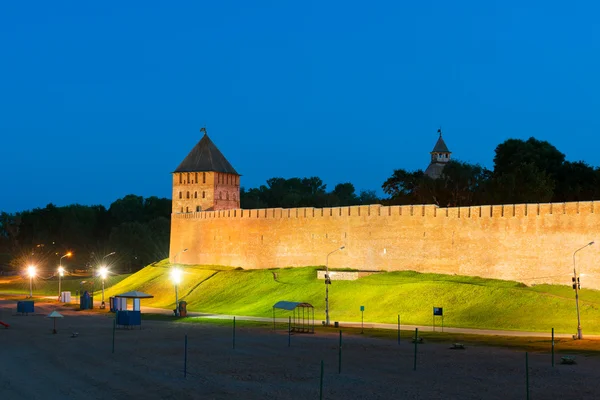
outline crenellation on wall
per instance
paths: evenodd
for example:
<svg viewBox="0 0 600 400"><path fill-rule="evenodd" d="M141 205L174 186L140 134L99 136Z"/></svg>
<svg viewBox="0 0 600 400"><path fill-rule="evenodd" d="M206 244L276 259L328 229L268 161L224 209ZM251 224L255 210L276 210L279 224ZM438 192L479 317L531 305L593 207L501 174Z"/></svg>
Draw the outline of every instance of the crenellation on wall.
<svg viewBox="0 0 600 400"><path fill-rule="evenodd" d="M568 203L562 203L563 205L563 214L574 215L579 214L579 202L570 202Z"/></svg>

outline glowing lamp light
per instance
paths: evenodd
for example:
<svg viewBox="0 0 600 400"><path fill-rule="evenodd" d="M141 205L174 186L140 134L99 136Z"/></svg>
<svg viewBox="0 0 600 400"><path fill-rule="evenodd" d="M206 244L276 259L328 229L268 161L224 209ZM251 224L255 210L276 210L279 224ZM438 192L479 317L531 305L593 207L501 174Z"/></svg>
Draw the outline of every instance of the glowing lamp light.
<svg viewBox="0 0 600 400"><path fill-rule="evenodd" d="M177 268L173 268L171 271L170 276L171 274L171 279L175 285L178 285L181 281L182 276L182 272L181 270Z"/></svg>
<svg viewBox="0 0 600 400"><path fill-rule="evenodd" d="M59 267L58 270L59 274L61 277L64 276L64 271L65 271L63 267Z"/></svg>
<svg viewBox="0 0 600 400"><path fill-rule="evenodd" d="M100 266L98 274L102 279L106 279L108 272L108 271L107 267L103 267L105 266L101 267Z"/></svg>
<svg viewBox="0 0 600 400"><path fill-rule="evenodd" d="M27 269L28 274L30 278L34 277L36 274L36 267L34 266L29 266Z"/></svg>

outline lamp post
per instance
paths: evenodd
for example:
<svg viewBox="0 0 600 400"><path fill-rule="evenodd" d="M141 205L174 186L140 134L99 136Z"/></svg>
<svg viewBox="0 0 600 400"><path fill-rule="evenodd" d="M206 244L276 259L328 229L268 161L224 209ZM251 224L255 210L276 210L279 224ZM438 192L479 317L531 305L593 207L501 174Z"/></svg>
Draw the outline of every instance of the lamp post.
<svg viewBox="0 0 600 400"><path fill-rule="evenodd" d="M107 276L108 272L108 269L104 266L103 266L99 268L99 276L101 277L102 281L102 299L100 308L103 309L105 308L104 294L105 280Z"/></svg>
<svg viewBox="0 0 600 400"><path fill-rule="evenodd" d="M32 280L33 278L36 274L36 267L32 265L30 265L27 270L30 278L30 296L28 297L32 298Z"/></svg>
<svg viewBox="0 0 600 400"><path fill-rule="evenodd" d="M176 298L175 305L175 316L179 316L178 301L178 284L181 282L182 272L179 268L173 268L171 271L171 278L174 284L175 288L175 300Z"/></svg>
<svg viewBox="0 0 600 400"><path fill-rule="evenodd" d="M576 250L573 254L573 266L574 270L573 283L573 287L575 290L577 317L578 324L577 331L577 339L582 339L582 330L580 318L579 304L578 299L579 283L579 279L577 276L576 270L575 257L576 253L594 244L593 241L580 248Z"/></svg>
<svg viewBox="0 0 600 400"><path fill-rule="evenodd" d="M331 284L331 280L329 276L328 265L328 257L332 254L336 252L345 248L345 246L341 246L340 248L336 249L331 252L327 254L326 261L326 272L325 276L326 294L325 303L326 301L326 318L325 325L328 326L330 325L329 308L329 298L328 294L329 290L329 285Z"/></svg>
<svg viewBox="0 0 600 400"><path fill-rule="evenodd" d="M180 254L188 251L188 249L186 248L182 250L176 254L175 253L174 260L174 264L178 263L177 262L177 258Z"/></svg>
<svg viewBox="0 0 600 400"><path fill-rule="evenodd" d="M71 257L72 253L70 252L69 252L64 255L60 257L59 262L59 266L58 270L59 274L58 296L58 300L60 301L61 297L61 279L64 274L64 269L62 266L62 259L65 257Z"/></svg>
<svg viewBox="0 0 600 400"><path fill-rule="evenodd" d="M106 258L115 254L116 254L116 252L112 252L102 257L102 263L103 267L105 265L104 260ZM92 297L93 297L95 286L95 281L92 282L94 282L92 286ZM92 280L95 275L95 268L92 274Z"/></svg>

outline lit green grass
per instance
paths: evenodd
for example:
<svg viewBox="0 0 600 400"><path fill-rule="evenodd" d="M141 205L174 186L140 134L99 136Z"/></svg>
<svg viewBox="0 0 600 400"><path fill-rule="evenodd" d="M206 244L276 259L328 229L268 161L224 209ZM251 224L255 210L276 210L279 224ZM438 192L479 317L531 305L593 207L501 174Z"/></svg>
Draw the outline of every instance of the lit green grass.
<svg viewBox="0 0 600 400"><path fill-rule="evenodd" d="M576 326L574 293L569 287L553 285L526 286L517 282L438 274L422 274L407 271L376 274L353 281L334 281L330 288L330 314L333 321L360 321L360 306L365 305L365 322L396 323L399 313L403 324L428 325L432 323L432 306L444 307L444 325L453 327L534 331L550 331L553 326L557 333L574 333ZM324 319L325 297L325 282L316 279L318 267L291 268L264 270L226 270L214 267L188 266L179 289L179 299L187 301L189 311L270 317L272 313L272 305L280 300L309 302L315 306L315 318L318 322ZM174 307L175 296L174 287L169 277L169 265L164 261L142 270L117 284L106 292L109 296L131 290L138 290L152 294L156 298L143 301L143 305L170 309ZM586 333L600 333L600 292L583 289L580 296L582 324ZM278 317L287 315L279 310ZM276 282L272 273L278 274Z"/></svg>

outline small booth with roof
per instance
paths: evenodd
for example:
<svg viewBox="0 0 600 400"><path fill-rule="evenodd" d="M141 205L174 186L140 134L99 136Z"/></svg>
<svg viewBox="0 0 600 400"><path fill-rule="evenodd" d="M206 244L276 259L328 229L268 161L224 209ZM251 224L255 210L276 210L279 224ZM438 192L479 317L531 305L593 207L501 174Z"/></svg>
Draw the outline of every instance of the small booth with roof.
<svg viewBox="0 0 600 400"><path fill-rule="evenodd" d="M141 330L141 299L153 298L154 296L149 294L137 291L131 291L115 296L114 298L110 298L110 310L116 313L115 319L117 327L132 328L139 325ZM128 299L132 299L133 306L133 310L128 310Z"/></svg>
<svg viewBox="0 0 600 400"><path fill-rule="evenodd" d="M314 333L314 308L311 304L303 302L280 301L273 305L273 329L276 330L276 309L288 311L288 321L291 323L290 330L291 332L300 333ZM291 311L293 315L289 315L289 311Z"/></svg>

